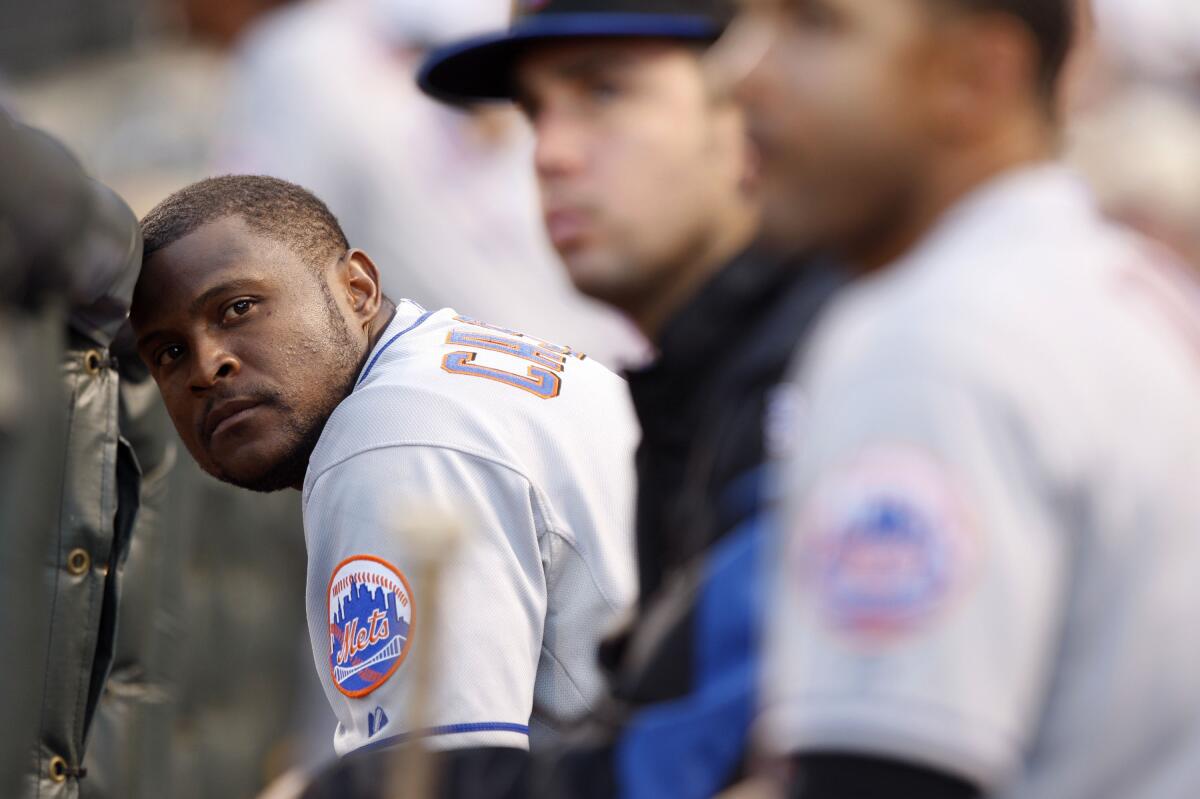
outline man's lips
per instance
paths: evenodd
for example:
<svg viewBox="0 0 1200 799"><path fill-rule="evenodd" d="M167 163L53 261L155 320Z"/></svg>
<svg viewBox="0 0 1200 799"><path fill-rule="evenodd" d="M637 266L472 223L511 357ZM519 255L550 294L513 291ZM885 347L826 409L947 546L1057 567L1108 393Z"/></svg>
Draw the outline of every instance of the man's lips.
<svg viewBox="0 0 1200 799"><path fill-rule="evenodd" d="M211 442L212 438L222 429L231 425L244 415L263 404L263 400L249 399L226 400L214 406L206 415L203 428L205 440Z"/></svg>
<svg viewBox="0 0 1200 799"><path fill-rule="evenodd" d="M551 209L546 212L545 221L547 232L551 241L556 248L560 248L568 246L582 238L590 226L589 215L582 211L570 209Z"/></svg>

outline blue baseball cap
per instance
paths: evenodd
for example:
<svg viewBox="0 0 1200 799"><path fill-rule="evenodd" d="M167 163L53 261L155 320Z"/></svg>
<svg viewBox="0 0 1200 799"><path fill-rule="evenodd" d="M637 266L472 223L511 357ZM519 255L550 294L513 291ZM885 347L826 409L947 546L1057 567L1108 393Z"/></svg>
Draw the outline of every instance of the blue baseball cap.
<svg viewBox="0 0 1200 799"><path fill-rule="evenodd" d="M429 95L444 102L459 104L514 99L513 72L516 62L530 47L546 42L600 37L677 39L685 41L710 42L718 38L733 15L733 3L726 0L518 0L513 22L508 30L474 37L440 47L429 54L420 68L417 79L420 88Z"/></svg>

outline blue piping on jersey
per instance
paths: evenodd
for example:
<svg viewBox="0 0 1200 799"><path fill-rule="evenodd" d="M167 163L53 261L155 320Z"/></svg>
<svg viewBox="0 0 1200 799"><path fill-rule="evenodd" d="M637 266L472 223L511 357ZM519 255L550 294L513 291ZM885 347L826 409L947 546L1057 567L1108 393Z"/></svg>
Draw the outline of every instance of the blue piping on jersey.
<svg viewBox="0 0 1200 799"><path fill-rule="evenodd" d="M408 327L396 334L383 345L377 352L371 360L362 374L356 384L356 388L363 383L368 376L379 359L390 346L400 338L425 322L435 311L426 311L421 316Z"/></svg>
<svg viewBox="0 0 1200 799"><path fill-rule="evenodd" d="M480 722L445 725L429 728L415 732L408 732L385 738L359 748L356 752L369 751L401 745L411 740L446 735L479 732L501 731L529 735L529 725L505 722Z"/></svg>

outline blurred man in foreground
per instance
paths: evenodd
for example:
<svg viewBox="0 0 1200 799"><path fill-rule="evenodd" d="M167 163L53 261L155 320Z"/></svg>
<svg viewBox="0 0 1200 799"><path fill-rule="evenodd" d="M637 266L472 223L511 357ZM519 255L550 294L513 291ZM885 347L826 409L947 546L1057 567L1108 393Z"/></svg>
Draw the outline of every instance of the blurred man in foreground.
<svg viewBox="0 0 1200 799"><path fill-rule="evenodd" d="M766 419L774 391L811 319L839 281L831 268L767 252L755 242L759 221L758 162L745 134L743 116L729 95L707 80L703 55L727 24L733 6L725 2L558 0L524 4L509 31L457 43L434 53L422 69L421 84L431 94L456 104L515 99L536 133L535 165L547 229L577 289L627 313L659 351L653 363L628 375L643 434L638 453L639 616L601 655L612 673L612 701L537 789L555 795L708 796L726 786L741 770L753 701L755 517L761 512L760 467L766 457Z"/></svg>
<svg viewBox="0 0 1200 799"><path fill-rule="evenodd" d="M829 247L860 271L861 279L830 308L795 382L807 408L793 431L799 445L782 474L784 541L775 559L778 589L770 608L762 745L795 767L794 797L1182 797L1200 791L1200 638L1180 635L1200 618L1200 497L1194 487L1200 457L1200 295L1184 270L1132 235L1103 221L1079 180L1055 164L1054 88L1072 30L1067 0L768 0L754 5L730 42L729 63L751 65L739 87L764 156L772 232Z"/></svg>

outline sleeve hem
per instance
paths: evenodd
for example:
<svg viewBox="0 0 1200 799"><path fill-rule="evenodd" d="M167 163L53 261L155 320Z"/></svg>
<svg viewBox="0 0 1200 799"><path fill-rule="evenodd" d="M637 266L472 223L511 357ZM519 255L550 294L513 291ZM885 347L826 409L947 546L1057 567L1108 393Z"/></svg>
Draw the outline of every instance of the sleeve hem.
<svg viewBox="0 0 1200 799"><path fill-rule="evenodd" d="M427 748L437 751L479 747L500 747L529 749L529 727L525 724L502 722L483 722L445 725L430 728L414 733L402 733L375 741L356 748L353 752L364 752L401 746L415 740L422 740Z"/></svg>
<svg viewBox="0 0 1200 799"><path fill-rule="evenodd" d="M788 756L806 752L842 752L889 757L935 768L966 779L985 791L997 788L1018 764L1019 748L1012 738L987 729L981 724L953 713L932 714L878 702L869 704L824 702L805 705L802 715L787 707L775 708L764 713L758 724L758 738L771 754Z"/></svg>

